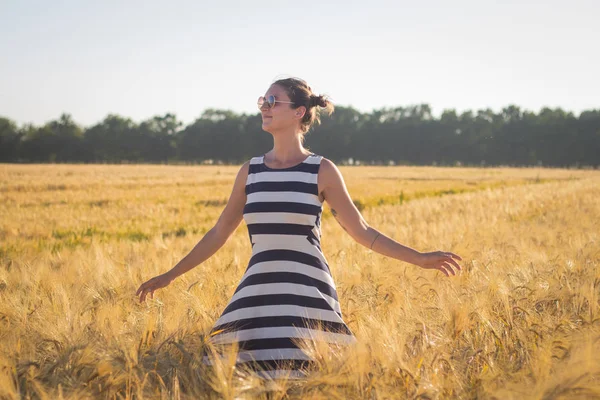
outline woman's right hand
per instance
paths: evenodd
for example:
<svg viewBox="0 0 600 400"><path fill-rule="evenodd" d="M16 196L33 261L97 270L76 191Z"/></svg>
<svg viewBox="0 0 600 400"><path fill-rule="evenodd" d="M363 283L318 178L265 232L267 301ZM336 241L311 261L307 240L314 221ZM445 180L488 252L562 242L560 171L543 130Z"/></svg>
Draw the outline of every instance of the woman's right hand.
<svg viewBox="0 0 600 400"><path fill-rule="evenodd" d="M151 297L153 300L153 294L156 289L162 288L168 286L172 282L174 278L169 275L168 273L164 273L153 278L145 282L140 286L136 292L136 296L138 295L140 296L139 301L144 302L146 297L149 292Z"/></svg>

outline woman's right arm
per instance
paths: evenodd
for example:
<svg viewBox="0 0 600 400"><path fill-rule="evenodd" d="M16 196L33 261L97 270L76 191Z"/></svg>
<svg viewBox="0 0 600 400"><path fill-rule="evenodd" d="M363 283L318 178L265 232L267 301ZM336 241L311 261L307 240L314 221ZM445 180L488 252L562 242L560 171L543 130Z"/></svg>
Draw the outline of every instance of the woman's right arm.
<svg viewBox="0 0 600 400"><path fill-rule="evenodd" d="M249 167L249 161L244 163L238 172L230 197L215 226L208 231L189 253L170 270L143 283L135 293L140 296L140 302L143 302L149 293L152 299L154 291L169 285L171 281L191 269L195 267L210 257L224 244L237 227L243 218L243 210L246 200L245 188Z"/></svg>
<svg viewBox="0 0 600 400"><path fill-rule="evenodd" d="M212 256L215 252L221 248L239 225L243 218L243 211L246 201L245 187L249 168L249 160L239 169L230 197L215 226L208 231L189 253L176 265L171 270L166 273L173 279L192 269Z"/></svg>

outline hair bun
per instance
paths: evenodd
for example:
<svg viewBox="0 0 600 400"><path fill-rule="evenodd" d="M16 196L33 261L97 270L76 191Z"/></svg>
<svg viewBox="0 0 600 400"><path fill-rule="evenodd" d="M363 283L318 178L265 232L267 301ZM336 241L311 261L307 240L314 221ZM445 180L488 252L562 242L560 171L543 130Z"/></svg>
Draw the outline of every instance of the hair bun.
<svg viewBox="0 0 600 400"><path fill-rule="evenodd" d="M326 107L327 104L325 98L321 95L317 96L313 95L311 97L311 106L315 106Z"/></svg>

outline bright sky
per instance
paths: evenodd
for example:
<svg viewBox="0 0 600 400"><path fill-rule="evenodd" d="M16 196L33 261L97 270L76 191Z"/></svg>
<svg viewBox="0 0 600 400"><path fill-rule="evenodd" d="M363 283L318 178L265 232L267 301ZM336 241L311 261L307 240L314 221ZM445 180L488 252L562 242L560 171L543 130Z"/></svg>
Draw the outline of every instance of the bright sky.
<svg viewBox="0 0 600 400"><path fill-rule="evenodd" d="M45 1L0 0L0 114L20 124L29 122L40 125L67 112L82 126L94 125L112 112L138 121L171 112L188 125L207 108L229 109L241 113L257 113L256 100L277 77L297 76L306 80L317 94L329 94L335 103L368 112L376 108L428 103L437 116L446 108L475 110L488 107L496 111L511 103L536 112L543 106L560 107L578 113L586 109L600 108L600 0L521 0L387 1L375 0L297 1L274 0L165 1L81 0Z"/></svg>

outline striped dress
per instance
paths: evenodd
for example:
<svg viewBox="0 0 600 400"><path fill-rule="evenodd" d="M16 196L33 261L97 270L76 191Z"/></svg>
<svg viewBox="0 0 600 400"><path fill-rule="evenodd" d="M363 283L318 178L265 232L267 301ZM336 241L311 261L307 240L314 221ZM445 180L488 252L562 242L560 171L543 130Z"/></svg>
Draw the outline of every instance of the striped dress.
<svg viewBox="0 0 600 400"><path fill-rule="evenodd" d="M279 378L283 376L293 379L305 377L303 369L315 361L298 345L298 341L322 340L337 345L356 343L356 338L343 320L335 284L320 245L321 234L320 225L323 206L318 197L317 177L322 156L311 153L303 162L289 168L275 169L265 166L264 155L251 158L245 189L247 198L243 212L252 248L252 254L245 272L229 302L210 332L210 340L216 344L229 344L236 342L239 346L237 364L249 363L264 378ZM204 362L211 363L205 355Z"/></svg>

